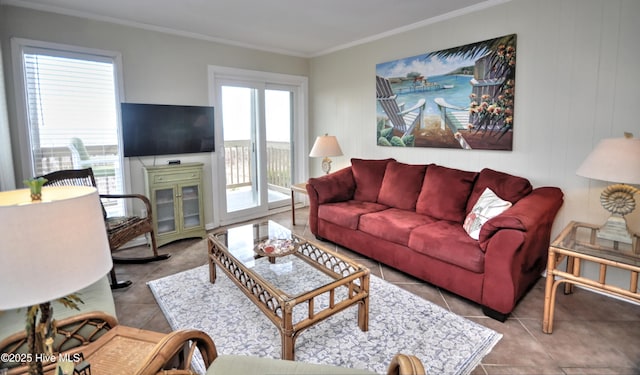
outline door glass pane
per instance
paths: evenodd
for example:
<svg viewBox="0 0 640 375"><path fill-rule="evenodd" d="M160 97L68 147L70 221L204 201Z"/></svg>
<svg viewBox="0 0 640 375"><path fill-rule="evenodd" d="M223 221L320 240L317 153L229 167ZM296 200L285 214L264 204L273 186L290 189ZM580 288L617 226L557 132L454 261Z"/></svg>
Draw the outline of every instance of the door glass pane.
<svg viewBox="0 0 640 375"><path fill-rule="evenodd" d="M49 49L28 47L24 49L23 62L29 136L34 175L40 175L63 169L78 169L92 167L99 192L105 194L114 194L123 193L118 138L118 126L115 66L112 59L88 54L71 53ZM103 199L104 206L110 216L124 214L123 200Z"/></svg>
<svg viewBox="0 0 640 375"><path fill-rule="evenodd" d="M275 90L270 89L265 91L265 115L267 147L266 164L268 192L268 203L280 202L287 203L290 196L291 174L292 167L291 148L292 101L292 95L291 91Z"/></svg>
<svg viewBox="0 0 640 375"><path fill-rule="evenodd" d="M255 148L256 108L257 89L241 87L222 86L222 106L224 149L226 185L226 197L227 213L256 207L260 205L256 168L257 164Z"/></svg>
<svg viewBox="0 0 640 375"><path fill-rule="evenodd" d="M182 206L184 222L182 228L187 229L200 226L199 201L198 190L198 186L182 186Z"/></svg>

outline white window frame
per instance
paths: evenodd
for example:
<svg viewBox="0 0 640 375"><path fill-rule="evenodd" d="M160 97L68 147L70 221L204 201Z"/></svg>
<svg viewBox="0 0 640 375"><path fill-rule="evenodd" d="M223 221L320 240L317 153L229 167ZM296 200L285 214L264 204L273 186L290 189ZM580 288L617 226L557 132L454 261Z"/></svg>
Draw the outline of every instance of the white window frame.
<svg viewBox="0 0 640 375"><path fill-rule="evenodd" d="M119 52L81 47L77 46L20 38L12 38L11 42L14 82L16 90L16 109L18 130L20 165L18 172L22 180L34 176L32 153L30 149L28 115L26 92L26 85L24 79L24 69L22 59L25 49L36 48L55 50L61 54L69 54L70 58L77 54L98 56L113 61L116 84L115 93L116 104L124 101L124 94L122 70L122 57ZM120 109L117 105L117 133L123 188L125 192L130 191L130 183L126 177L128 170L122 158L122 143L120 115Z"/></svg>

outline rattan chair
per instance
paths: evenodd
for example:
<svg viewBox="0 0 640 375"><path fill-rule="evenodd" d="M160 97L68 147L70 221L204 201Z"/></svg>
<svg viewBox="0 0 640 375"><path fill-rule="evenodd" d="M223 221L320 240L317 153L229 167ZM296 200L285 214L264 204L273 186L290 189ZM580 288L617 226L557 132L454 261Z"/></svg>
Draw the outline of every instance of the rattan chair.
<svg viewBox="0 0 640 375"><path fill-rule="evenodd" d="M90 365L89 374L163 375L165 368L169 371L182 371L191 375L192 354L198 351L205 367L208 367L217 356L215 345L209 336L201 331L190 329L176 330L166 334L122 325L118 324L114 300L107 280L104 278L76 293L83 301L77 309L65 308L61 301L52 301L55 327L50 355L41 356L44 374L53 374L58 360L71 360L79 363L81 353L84 359L83 363ZM29 373L29 363L34 357L27 355L29 344L24 322L26 308L7 310L0 317L0 374L15 375ZM88 372L72 372L85 374Z"/></svg>
<svg viewBox="0 0 640 375"><path fill-rule="evenodd" d="M110 247L114 263L145 263L169 258L171 254L158 254L157 246L152 218L152 209L150 201L146 196L139 194L101 194L100 199L125 199L141 201L145 206L147 213L145 217L134 216L120 217L108 217L103 205L103 213ZM60 170L41 176L48 180L44 185L55 186L88 186L97 187L94 174L91 168L82 169ZM153 256L130 257L126 258L113 256L114 252L135 238L149 234ZM118 282L114 268L110 272L112 289L122 288L131 285L131 281Z"/></svg>

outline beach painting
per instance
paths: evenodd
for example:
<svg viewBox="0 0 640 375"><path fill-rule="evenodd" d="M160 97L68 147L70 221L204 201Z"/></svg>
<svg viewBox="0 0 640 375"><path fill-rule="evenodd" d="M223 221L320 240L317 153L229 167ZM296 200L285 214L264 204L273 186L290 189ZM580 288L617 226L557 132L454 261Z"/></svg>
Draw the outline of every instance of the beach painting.
<svg viewBox="0 0 640 375"><path fill-rule="evenodd" d="M516 57L516 33L470 44L382 63L376 65L377 144L381 146L404 147L431 147L473 150L500 150L511 151L513 142Z"/></svg>

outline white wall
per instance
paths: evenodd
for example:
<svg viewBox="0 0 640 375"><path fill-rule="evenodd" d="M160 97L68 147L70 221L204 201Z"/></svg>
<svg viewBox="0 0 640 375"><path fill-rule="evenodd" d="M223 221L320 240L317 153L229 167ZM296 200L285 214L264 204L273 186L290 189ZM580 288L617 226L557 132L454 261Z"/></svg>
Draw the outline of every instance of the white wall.
<svg viewBox="0 0 640 375"><path fill-rule="evenodd" d="M599 201L599 195L606 184L576 176L575 170L601 138L622 137L625 130L640 138L640 122L637 115L637 93L640 88L640 79L637 72L640 59L640 0L514 0L502 5L428 25L418 29L312 59L310 79L311 96L310 141L318 135L328 133L337 136L345 156L332 158L334 170L347 165L351 157L377 158L392 157L407 163L435 163L457 168L476 171L487 167L527 177L536 186L550 185L559 187L565 192L565 202L554 227L554 237L571 219L601 224L607 216ZM485 40L513 33L517 33L517 59L514 143L512 152L460 150L429 148L401 148L381 147L376 145L375 65L379 63ZM640 208L628 217L633 230L640 233ZM311 160L310 175L321 175L319 161Z"/></svg>
<svg viewBox="0 0 640 375"><path fill-rule="evenodd" d="M105 22L9 6L0 6L0 34L3 51L12 144L18 146L18 129L10 38L15 37L119 52L122 56L123 66L124 94L122 101L164 104L189 105L212 105L208 89L208 66L213 65L304 76L308 76L309 64L308 59L286 56L146 30ZM204 186L205 221L209 228L214 221L215 214L212 185L217 183L214 161L215 154L207 155L199 154L179 157L184 162L204 162ZM164 164L176 156L167 157L130 159L128 180L131 192L144 193L143 165ZM14 164L16 171L16 181L21 181L30 173L22 167L20 150L14 146Z"/></svg>
<svg viewBox="0 0 640 375"><path fill-rule="evenodd" d="M622 136L623 131L630 131L640 137L640 123L637 119L636 93L640 84L637 69L640 58L640 0L513 0L502 5L428 25L421 28L309 60L268 53L91 20L0 5L0 29L5 72L12 72L9 40L13 36L122 52L125 99L129 101L203 105L210 104L207 89L207 65L214 65L306 76L310 77L310 118L309 145L321 133L337 134L345 156L333 158L333 170L348 165L350 157L380 158L391 157L410 163L433 162L462 169L475 170L488 167L525 176L536 186L551 185L561 187L565 194L565 203L554 226L554 235L571 219L597 223L604 221L607 215L600 205L598 196L606 183L587 180L575 175L576 168L601 138ZM488 39L512 33L518 34L518 49L514 144L513 152L473 151L427 148L400 149L375 146L375 64L382 62ZM5 73L8 94L9 118L13 128L16 123L13 76ZM143 191L140 163L133 162L131 166L132 191ZM214 175L208 175L206 220L210 223L212 216L211 186ZM640 232L640 208L628 217L633 230ZM311 176L322 174L319 159L311 159ZM183 161L203 161L208 171L212 169L211 158L196 160ZM19 159L14 163L17 170L16 182L21 180ZM16 129L12 128L12 144L17 145Z"/></svg>

